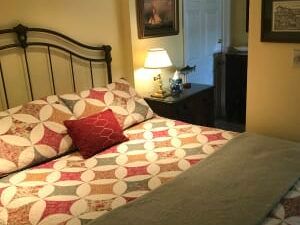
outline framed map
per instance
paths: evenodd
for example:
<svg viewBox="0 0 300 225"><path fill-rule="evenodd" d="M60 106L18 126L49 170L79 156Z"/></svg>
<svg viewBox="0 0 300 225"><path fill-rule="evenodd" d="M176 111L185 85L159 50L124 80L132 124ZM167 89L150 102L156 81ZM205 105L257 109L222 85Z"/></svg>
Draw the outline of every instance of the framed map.
<svg viewBox="0 0 300 225"><path fill-rule="evenodd" d="M262 23L261 40L269 42L289 42L300 43L300 0L262 0Z"/></svg>

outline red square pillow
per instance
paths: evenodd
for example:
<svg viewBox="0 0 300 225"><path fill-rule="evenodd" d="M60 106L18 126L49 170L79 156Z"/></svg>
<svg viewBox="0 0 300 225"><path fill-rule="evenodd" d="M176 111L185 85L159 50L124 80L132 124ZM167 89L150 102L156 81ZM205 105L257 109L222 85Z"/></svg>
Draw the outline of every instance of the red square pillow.
<svg viewBox="0 0 300 225"><path fill-rule="evenodd" d="M111 109L92 115L88 117L77 120L68 120L64 121L65 126L66 126L75 146L78 147L81 154L85 159L90 157L103 150L114 145L128 140L127 136L124 136L121 128Z"/></svg>

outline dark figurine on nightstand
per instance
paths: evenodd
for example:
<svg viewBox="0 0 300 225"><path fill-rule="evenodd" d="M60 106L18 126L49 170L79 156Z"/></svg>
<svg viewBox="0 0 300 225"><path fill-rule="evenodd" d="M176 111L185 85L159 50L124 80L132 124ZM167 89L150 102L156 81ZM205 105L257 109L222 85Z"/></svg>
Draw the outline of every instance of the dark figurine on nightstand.
<svg viewBox="0 0 300 225"><path fill-rule="evenodd" d="M181 94L183 90L183 85L182 80L179 75L180 75L178 71L176 69L176 72L175 72L173 77L169 79L170 85L170 91L172 96L177 96Z"/></svg>

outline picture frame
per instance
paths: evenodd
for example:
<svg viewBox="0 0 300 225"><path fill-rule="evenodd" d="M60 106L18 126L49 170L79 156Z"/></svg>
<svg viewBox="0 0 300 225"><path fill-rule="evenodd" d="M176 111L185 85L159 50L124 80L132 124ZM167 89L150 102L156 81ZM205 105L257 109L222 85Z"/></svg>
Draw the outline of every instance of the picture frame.
<svg viewBox="0 0 300 225"><path fill-rule="evenodd" d="M262 0L262 4L261 35L261 42L273 42L296 43L300 43L300 0Z"/></svg>
<svg viewBox="0 0 300 225"><path fill-rule="evenodd" d="M179 0L136 0L137 20L138 32L138 36L140 39L158 37L176 35L179 33Z"/></svg>

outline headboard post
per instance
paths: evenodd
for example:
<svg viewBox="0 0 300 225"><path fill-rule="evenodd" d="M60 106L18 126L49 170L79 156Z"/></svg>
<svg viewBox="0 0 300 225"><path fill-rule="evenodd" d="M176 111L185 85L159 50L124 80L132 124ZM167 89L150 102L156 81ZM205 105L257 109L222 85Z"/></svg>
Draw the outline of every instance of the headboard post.
<svg viewBox="0 0 300 225"><path fill-rule="evenodd" d="M21 24L19 24L19 25L13 28L14 32L16 32L18 40L22 48L26 48L27 46L27 35L28 27L24 26Z"/></svg>
<svg viewBox="0 0 300 225"><path fill-rule="evenodd" d="M108 81L108 83L111 83L112 81L112 75L111 66L112 58L111 53L112 47L109 45L103 45L103 47L105 54L105 58L107 65Z"/></svg>

